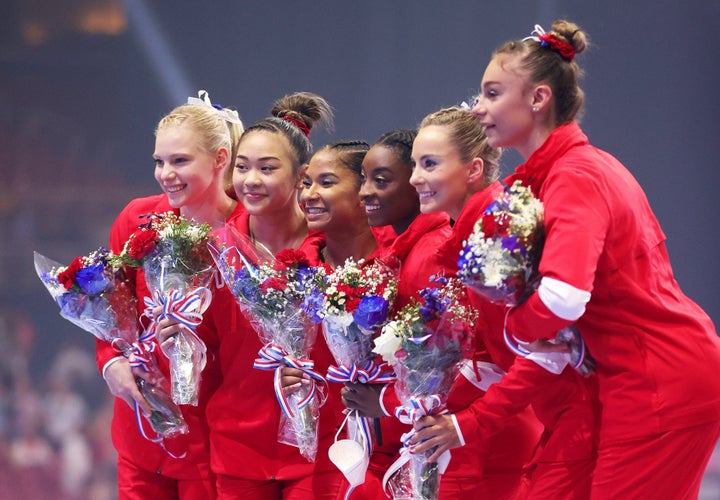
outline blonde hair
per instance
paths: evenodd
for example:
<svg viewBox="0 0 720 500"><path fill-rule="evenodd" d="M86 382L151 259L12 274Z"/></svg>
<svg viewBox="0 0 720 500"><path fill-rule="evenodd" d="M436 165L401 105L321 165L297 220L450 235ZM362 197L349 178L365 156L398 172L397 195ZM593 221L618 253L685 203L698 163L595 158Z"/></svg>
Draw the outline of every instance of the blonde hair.
<svg viewBox="0 0 720 500"><path fill-rule="evenodd" d="M228 151L228 163L223 173L223 187L226 193L234 197L236 196L232 185L232 172L243 128L241 123L234 123L225 119L224 114L217 109L209 106L186 104L175 108L160 120L155 131L155 136L161 130L171 127L183 125L190 127L197 138L200 146L203 150L213 155L223 147Z"/></svg>
<svg viewBox="0 0 720 500"><path fill-rule="evenodd" d="M488 185L499 178L499 161L503 150L490 146L484 131L477 118L467 110L457 107L448 107L430 114L423 119L419 128L430 126L443 126L448 130L448 134L453 145L458 150L462 162L469 162L474 158L481 158L484 164L483 175L484 184Z"/></svg>

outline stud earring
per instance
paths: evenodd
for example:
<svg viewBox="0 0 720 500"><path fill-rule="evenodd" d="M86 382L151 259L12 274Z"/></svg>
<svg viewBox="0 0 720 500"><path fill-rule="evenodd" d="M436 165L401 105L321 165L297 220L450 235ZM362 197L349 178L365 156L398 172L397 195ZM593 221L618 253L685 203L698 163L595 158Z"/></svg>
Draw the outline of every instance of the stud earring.
<svg viewBox="0 0 720 500"><path fill-rule="evenodd" d="M535 112L539 111L539 107L537 106L533 106L532 109L533 112Z"/></svg>

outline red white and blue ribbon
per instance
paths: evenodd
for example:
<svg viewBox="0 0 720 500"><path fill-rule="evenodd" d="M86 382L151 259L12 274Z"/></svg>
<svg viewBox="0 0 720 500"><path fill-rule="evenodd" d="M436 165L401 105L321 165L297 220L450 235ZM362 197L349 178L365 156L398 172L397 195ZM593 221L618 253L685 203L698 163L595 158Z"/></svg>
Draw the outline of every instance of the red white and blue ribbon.
<svg viewBox="0 0 720 500"><path fill-rule="evenodd" d="M115 350L123 354L128 360L131 368L137 368L149 372L148 366L152 363L152 356L157 344L153 340L155 337L155 330L145 330L137 340L129 345L123 338L116 338L112 340L111 345ZM137 401L133 402L136 423L138 430L142 437L149 441L158 444L169 455L176 459L184 458L187 452L184 452L180 455L175 455L166 448L163 441L164 437L158 434L154 436L149 435L144 426L141 412Z"/></svg>
<svg viewBox="0 0 720 500"><path fill-rule="evenodd" d="M198 287L184 295L177 289L171 290L166 296L156 290L151 297L145 297L144 302L146 307L143 315L152 321L149 329L154 333L157 328L157 323L166 317L175 320L183 331L192 335L201 343L202 343L196 332L196 328L201 324L204 312L210 304L212 297L210 290L204 287ZM156 317L154 311L159 307L161 311Z"/></svg>
<svg viewBox="0 0 720 500"><path fill-rule="evenodd" d="M395 416L403 423L412 425L421 418L428 415L438 415L448 413L447 407L439 395L435 394L427 396L411 396L406 405L396 407L395 412ZM386 493L388 480L411 459L411 455L409 442L416 432L414 428L401 436L401 441L404 445L400 450L400 456L388 469L383 478L383 487ZM445 451L437 460L439 474L443 474L447 468L451 457L449 451Z"/></svg>
<svg viewBox="0 0 720 500"><path fill-rule="evenodd" d="M391 383L396 380L396 376L393 370L386 362L378 361L375 359L371 359L360 365L353 363L349 366L345 365L332 365L328 368L327 375L327 382L344 383L382 384ZM364 444L368 454L372 454L373 448L370 427L371 418L357 417L356 431L362 434Z"/></svg>
<svg viewBox="0 0 720 500"><path fill-rule="evenodd" d="M391 367L385 362L379 361L373 359L367 361L361 365L354 363L350 366L344 365L332 365L328 368L327 375L327 380L331 382L342 383L384 384L394 382L396 378L395 374Z"/></svg>
<svg viewBox="0 0 720 500"><path fill-rule="evenodd" d="M301 358L294 358L280 345L268 343L258 353L259 357L254 362L253 367L262 370L275 370L274 379L274 391L282 411L286 418L291 419L295 416L284 393L281 382L282 368L285 366L300 369L310 377L310 388L307 394L297 404L298 410L302 410L318 395L321 407L327 399L327 381L318 373L314 369L314 360Z"/></svg>
<svg viewBox="0 0 720 500"><path fill-rule="evenodd" d="M111 345L114 349L125 356L128 360L131 368L138 368L149 372L147 365L152 362L152 354L155 350L157 344L153 340L155 337L155 331L145 330L135 342L129 343L121 338L116 338L112 340Z"/></svg>

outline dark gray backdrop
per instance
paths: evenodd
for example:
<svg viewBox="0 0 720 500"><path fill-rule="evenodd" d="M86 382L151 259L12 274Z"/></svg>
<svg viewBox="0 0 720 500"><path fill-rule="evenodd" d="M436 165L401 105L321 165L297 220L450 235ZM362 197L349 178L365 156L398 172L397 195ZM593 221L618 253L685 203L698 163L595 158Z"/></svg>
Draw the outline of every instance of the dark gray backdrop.
<svg viewBox="0 0 720 500"><path fill-rule="evenodd" d="M720 317L718 251L719 243L718 158L720 0L567 1L500 0L496 1L302 1L76 0L71 2L4 0L0 22L0 305L4 311L28 316L35 322L40 343L35 362L42 363L62 339L84 335L62 319L31 268L33 249L64 262L105 242L113 217L131 197L157 192L151 159L154 125L163 114L200 88L209 89L212 101L237 108L246 124L266 115L273 100L286 93L304 89L324 95L337 111L335 133L313 132L316 147L331 139L362 138L373 142L384 130L415 126L425 114L467 98L476 90L492 49L507 39L527 36L537 22L548 28L553 18L566 17L585 27L594 44L578 61L585 68L586 116L582 124L594 144L615 154L639 178L665 231L676 276L685 292L702 305L718 323ZM503 161L508 173L520 159L511 153ZM87 12L100 12L100 22L91 23Z"/></svg>

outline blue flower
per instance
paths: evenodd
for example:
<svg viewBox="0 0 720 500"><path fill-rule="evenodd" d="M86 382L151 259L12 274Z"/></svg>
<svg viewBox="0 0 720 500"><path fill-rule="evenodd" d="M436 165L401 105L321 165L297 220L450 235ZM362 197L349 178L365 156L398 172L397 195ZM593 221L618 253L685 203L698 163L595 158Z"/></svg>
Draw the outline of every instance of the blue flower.
<svg viewBox="0 0 720 500"><path fill-rule="evenodd" d="M362 298L353 316L354 321L360 326L368 330L372 330L382 323L387 319L389 308L388 301L379 296L371 296Z"/></svg>
<svg viewBox="0 0 720 500"><path fill-rule="evenodd" d="M82 268L76 273L75 280L82 292L88 295L96 295L102 293L111 285L111 282L104 273L105 267L101 262L87 267Z"/></svg>
<svg viewBox="0 0 720 500"><path fill-rule="evenodd" d="M322 319L319 315L320 310L322 309L323 301L323 294L315 287L311 292L306 294L301 305L302 309L313 322L317 323L321 323Z"/></svg>
<svg viewBox="0 0 720 500"><path fill-rule="evenodd" d="M236 272L233 287L233 292L238 296L243 297L248 300L254 299L257 289L257 284L247 268L244 267Z"/></svg>

